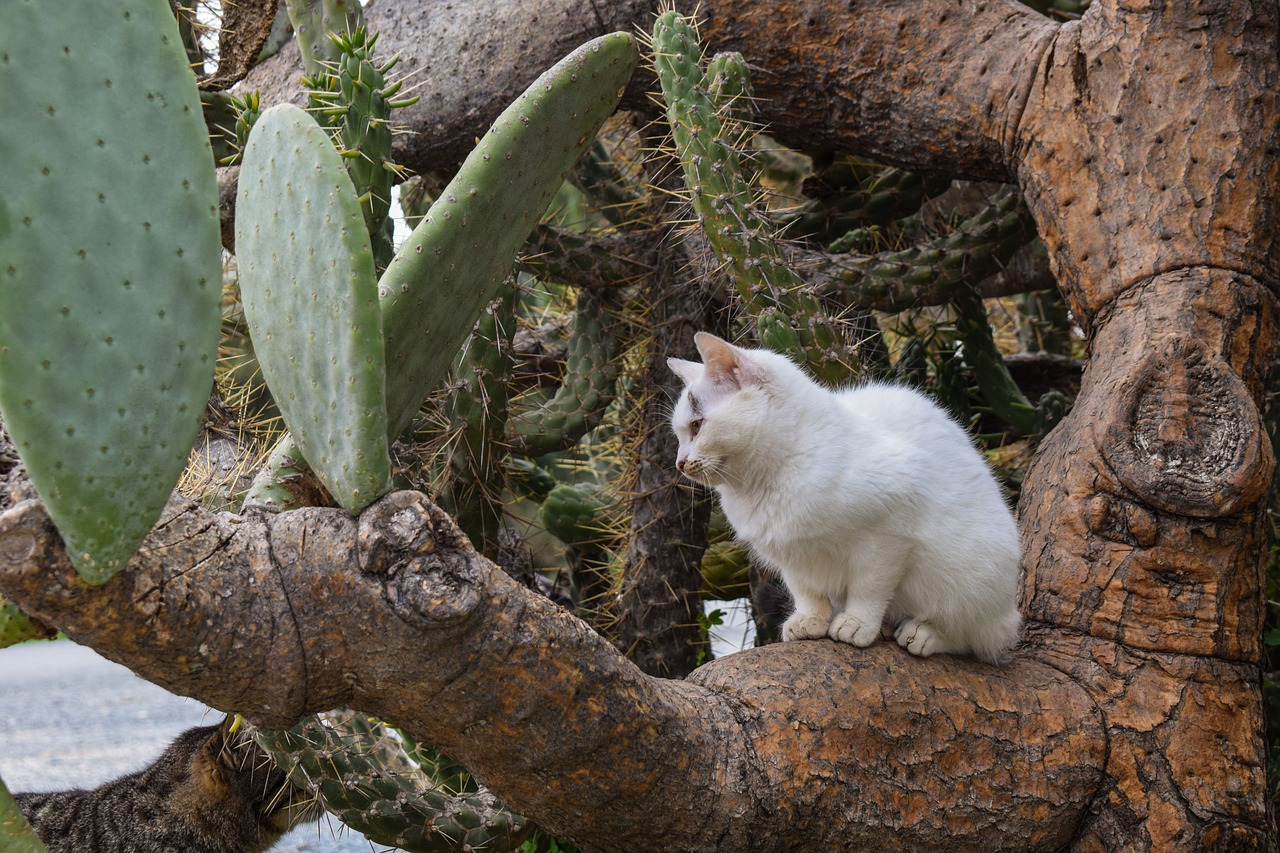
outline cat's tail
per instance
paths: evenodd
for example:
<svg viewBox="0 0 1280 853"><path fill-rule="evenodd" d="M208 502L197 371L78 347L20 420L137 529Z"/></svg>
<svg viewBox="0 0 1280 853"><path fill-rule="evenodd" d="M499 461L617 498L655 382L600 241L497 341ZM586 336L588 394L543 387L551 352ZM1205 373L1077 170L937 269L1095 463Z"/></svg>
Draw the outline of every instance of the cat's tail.
<svg viewBox="0 0 1280 853"><path fill-rule="evenodd" d="M988 663L997 664L1005 662L1013 648L1020 641L1022 628L1022 616L1015 605L987 624L975 630L971 639L972 650L975 656Z"/></svg>

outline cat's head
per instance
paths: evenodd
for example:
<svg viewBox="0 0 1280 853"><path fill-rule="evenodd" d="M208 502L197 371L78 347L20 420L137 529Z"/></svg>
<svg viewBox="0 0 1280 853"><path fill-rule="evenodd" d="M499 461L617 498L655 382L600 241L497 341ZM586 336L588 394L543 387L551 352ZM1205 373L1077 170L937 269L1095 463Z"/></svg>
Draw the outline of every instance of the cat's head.
<svg viewBox="0 0 1280 853"><path fill-rule="evenodd" d="M263 837L278 837L296 824L316 820L322 812L315 794L292 785L287 775L256 743L250 733L231 714L220 723L190 730L179 737L169 749L186 756L189 785L184 788L181 796L195 798L190 809L207 815L211 812L219 814L229 823L226 816L234 814L242 818L241 829Z"/></svg>
<svg viewBox="0 0 1280 853"><path fill-rule="evenodd" d="M733 345L710 333L698 332L694 340L702 359L701 363L669 357L668 366L686 383L673 412L672 427L679 441L677 469L691 479L710 486L743 486L762 473L772 460L777 459L781 445L796 438L792 429L799 416L792 399L812 384L808 377L784 356L764 350L748 350Z"/></svg>

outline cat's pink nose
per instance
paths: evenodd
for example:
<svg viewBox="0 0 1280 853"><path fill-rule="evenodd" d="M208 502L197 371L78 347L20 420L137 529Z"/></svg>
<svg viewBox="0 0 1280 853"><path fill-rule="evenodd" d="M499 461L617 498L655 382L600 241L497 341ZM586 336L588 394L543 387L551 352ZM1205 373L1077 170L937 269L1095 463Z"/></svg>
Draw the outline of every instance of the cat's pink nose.
<svg viewBox="0 0 1280 853"><path fill-rule="evenodd" d="M676 464L677 471L683 474L685 466L685 460L678 460Z"/></svg>

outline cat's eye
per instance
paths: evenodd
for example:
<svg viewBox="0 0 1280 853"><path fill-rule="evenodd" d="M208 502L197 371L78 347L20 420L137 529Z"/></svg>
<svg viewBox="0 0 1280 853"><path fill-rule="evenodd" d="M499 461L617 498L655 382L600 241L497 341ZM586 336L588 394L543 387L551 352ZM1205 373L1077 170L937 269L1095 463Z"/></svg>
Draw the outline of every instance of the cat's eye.
<svg viewBox="0 0 1280 853"><path fill-rule="evenodd" d="M691 421L689 425L691 436L695 437L699 434L702 424L702 419L700 418Z"/></svg>

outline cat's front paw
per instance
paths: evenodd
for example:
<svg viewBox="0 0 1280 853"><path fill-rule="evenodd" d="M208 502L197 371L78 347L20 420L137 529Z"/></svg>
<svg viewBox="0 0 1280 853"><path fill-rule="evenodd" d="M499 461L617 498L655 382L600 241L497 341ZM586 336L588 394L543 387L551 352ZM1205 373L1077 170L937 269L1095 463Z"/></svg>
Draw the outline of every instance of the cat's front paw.
<svg viewBox="0 0 1280 853"><path fill-rule="evenodd" d="M784 641L812 639L818 639L828 636L829 619L810 614L796 612L783 623L781 634Z"/></svg>
<svg viewBox="0 0 1280 853"><path fill-rule="evenodd" d="M868 647L880 634L880 623L867 622L847 613L840 613L833 619L827 633L833 639L860 647Z"/></svg>

